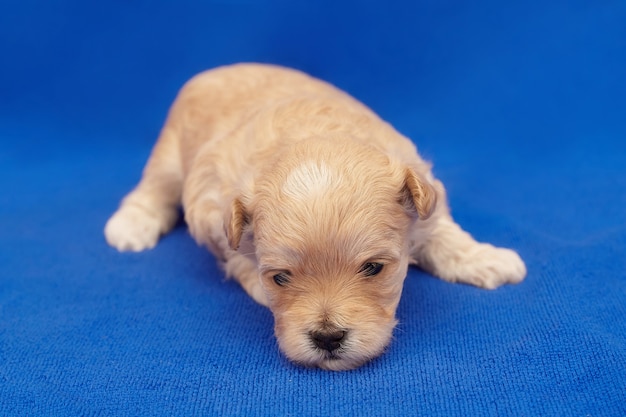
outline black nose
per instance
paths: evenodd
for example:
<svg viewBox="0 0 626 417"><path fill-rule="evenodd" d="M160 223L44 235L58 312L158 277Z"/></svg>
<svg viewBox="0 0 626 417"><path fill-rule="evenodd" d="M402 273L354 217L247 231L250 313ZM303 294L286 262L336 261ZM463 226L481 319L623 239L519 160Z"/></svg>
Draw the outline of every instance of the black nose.
<svg viewBox="0 0 626 417"><path fill-rule="evenodd" d="M311 332L311 338L314 343L318 348L331 352L341 347L341 341L345 338L346 332L339 330L337 331L329 331Z"/></svg>

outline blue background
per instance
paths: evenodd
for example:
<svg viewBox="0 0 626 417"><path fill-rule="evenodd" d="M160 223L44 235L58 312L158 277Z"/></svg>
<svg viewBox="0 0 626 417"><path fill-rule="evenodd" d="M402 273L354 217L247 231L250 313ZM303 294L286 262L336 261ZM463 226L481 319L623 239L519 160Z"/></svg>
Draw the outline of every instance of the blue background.
<svg viewBox="0 0 626 417"><path fill-rule="evenodd" d="M317 416L422 415L565 415L618 416L626 413L626 5L623 1L457 1L453 0L379 1L147 1L8 0L0 6L0 415L313 415ZM411 268L398 312L400 323L386 355L355 371L336 373L294 367L279 354L273 335L271 313L248 298L235 282L225 281L212 256L192 241L183 223L151 252L121 255L106 245L101 230L123 195L134 186L176 91L188 77L206 68L239 61L261 61L293 66L330 81L361 99L413 140L447 186L454 217L479 239L517 249L528 264L528 277L522 284L489 291L444 282Z"/></svg>

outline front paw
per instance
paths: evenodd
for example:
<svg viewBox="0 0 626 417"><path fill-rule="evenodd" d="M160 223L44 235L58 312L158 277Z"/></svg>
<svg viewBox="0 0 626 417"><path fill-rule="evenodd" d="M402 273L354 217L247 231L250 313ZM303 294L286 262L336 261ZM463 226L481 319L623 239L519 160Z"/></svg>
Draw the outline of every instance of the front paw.
<svg viewBox="0 0 626 417"><path fill-rule="evenodd" d="M520 257L515 251L508 249L495 247L489 244L479 244L474 251L469 252L460 268L458 280L470 284L487 289L494 289L504 284L515 284L520 282L526 277L526 266Z"/></svg>
<svg viewBox="0 0 626 417"><path fill-rule="evenodd" d="M136 252L152 248L155 246L161 234L162 222L157 217L152 215L139 207L131 205L123 205L108 221L105 227L104 234L109 245L121 251L132 251Z"/></svg>

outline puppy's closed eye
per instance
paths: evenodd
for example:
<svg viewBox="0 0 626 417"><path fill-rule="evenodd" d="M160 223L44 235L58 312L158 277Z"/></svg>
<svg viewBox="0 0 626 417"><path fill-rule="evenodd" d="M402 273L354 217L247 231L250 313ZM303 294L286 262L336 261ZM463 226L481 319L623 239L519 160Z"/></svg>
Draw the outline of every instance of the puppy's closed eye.
<svg viewBox="0 0 626 417"><path fill-rule="evenodd" d="M282 287L288 284L290 280L290 276L288 272L279 272L281 273L274 274L272 278L277 285Z"/></svg>
<svg viewBox="0 0 626 417"><path fill-rule="evenodd" d="M379 274L382 270L384 266L383 264L376 262L367 262L362 266L358 272L358 273L362 274L366 277L371 277Z"/></svg>

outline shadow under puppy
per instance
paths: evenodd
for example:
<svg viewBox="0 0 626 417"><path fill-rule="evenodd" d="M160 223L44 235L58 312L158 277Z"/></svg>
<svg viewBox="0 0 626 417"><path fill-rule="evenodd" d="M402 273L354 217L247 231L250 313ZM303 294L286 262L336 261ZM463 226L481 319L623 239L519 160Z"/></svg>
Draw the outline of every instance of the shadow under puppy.
<svg viewBox="0 0 626 417"><path fill-rule="evenodd" d="M141 251L155 246L159 237L174 226L181 203L191 235L219 258L227 274L235 278L255 301L270 308L275 318L275 331L279 346L288 358L302 365L334 370L352 369L381 354L389 342L396 322L395 315L409 263L416 264L446 281L467 283L486 288L522 281L526 273L525 264L514 251L477 242L450 217L443 184L432 176L430 166L420 158L413 144L358 101L332 86L295 70L260 64L237 64L201 73L184 85L172 107L137 187L127 195L104 229L108 243L119 250Z"/></svg>

